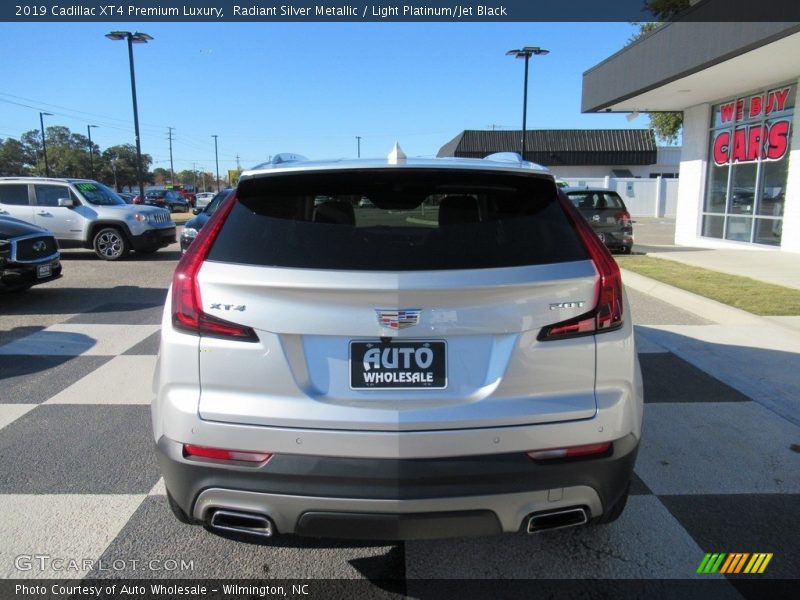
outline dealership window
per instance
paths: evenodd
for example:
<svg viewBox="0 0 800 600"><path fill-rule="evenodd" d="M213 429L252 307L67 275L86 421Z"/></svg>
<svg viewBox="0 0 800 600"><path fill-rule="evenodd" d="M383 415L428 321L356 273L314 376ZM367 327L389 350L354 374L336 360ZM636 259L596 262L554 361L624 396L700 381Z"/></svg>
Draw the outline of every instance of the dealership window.
<svg viewBox="0 0 800 600"><path fill-rule="evenodd" d="M796 84L772 88L723 102L713 107L709 152L707 185L703 207L702 236L757 244L780 245L781 239L785 188L787 183L791 129L796 93Z"/></svg>

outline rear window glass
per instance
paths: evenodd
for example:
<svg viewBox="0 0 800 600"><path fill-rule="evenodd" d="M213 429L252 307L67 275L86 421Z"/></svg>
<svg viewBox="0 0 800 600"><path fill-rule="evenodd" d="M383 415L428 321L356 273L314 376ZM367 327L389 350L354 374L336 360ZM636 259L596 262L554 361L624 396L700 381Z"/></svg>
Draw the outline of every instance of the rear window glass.
<svg viewBox="0 0 800 600"><path fill-rule="evenodd" d="M593 192L587 191L585 192L569 192L568 197L575 206L580 209L591 209L595 210L610 209L625 209L624 203L617 193Z"/></svg>
<svg viewBox="0 0 800 600"><path fill-rule="evenodd" d="M558 202L554 181L534 176L471 171L392 169L284 174L243 180L238 187L236 202L210 252L208 260L255 265L298 268L394 271L493 268L565 262L586 259L587 255Z"/></svg>

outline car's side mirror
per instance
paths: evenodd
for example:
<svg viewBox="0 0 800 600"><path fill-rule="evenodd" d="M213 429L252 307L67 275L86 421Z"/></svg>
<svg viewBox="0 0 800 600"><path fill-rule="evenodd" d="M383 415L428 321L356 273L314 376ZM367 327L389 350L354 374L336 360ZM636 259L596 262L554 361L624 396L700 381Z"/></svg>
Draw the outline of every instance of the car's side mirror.
<svg viewBox="0 0 800 600"><path fill-rule="evenodd" d="M70 198L59 198L57 201L57 206L60 207L71 208L75 205L74 204L73 200Z"/></svg>

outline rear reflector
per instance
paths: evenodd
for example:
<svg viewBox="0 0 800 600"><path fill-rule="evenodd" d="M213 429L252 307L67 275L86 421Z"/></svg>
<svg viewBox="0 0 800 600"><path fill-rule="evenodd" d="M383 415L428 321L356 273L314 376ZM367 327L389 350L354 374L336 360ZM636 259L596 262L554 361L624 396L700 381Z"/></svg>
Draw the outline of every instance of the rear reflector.
<svg viewBox="0 0 800 600"><path fill-rule="evenodd" d="M257 463L266 463L273 455L269 453L233 450L215 448L198 446L190 444L183 444L184 457L193 457L233 461L241 461Z"/></svg>
<svg viewBox="0 0 800 600"><path fill-rule="evenodd" d="M604 454L611 448L611 442L600 443L578 446L530 451L526 453L531 459L538 460L542 460L581 457Z"/></svg>
<svg viewBox="0 0 800 600"><path fill-rule="evenodd" d="M584 245L599 274L594 308L590 311L573 318L543 327L536 338L543 341L588 335L619 329L623 324L622 278L617 264L606 247L591 227L562 192L558 192L562 206Z"/></svg>

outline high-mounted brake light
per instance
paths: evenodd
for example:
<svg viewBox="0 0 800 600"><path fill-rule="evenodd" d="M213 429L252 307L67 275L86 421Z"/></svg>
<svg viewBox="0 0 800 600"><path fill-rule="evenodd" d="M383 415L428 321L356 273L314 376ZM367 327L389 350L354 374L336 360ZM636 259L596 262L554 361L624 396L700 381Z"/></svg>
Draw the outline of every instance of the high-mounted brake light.
<svg viewBox="0 0 800 600"><path fill-rule="evenodd" d="M219 460L238 461L258 463L265 463L273 456L270 453L224 449L199 446L191 444L183 444L183 452L185 457L193 457Z"/></svg>
<svg viewBox="0 0 800 600"><path fill-rule="evenodd" d="M172 321L175 328L187 333L204 336L252 342L259 341L255 331L251 328L227 321L203 312L200 290L197 280L197 275L210 250L224 222L235 203L235 191L222 203L199 233L179 262L173 277L172 288Z"/></svg>
<svg viewBox="0 0 800 600"><path fill-rule="evenodd" d="M619 329L624 323L621 274L618 266L608 250L590 226L564 194L559 191L559 201L595 265L599 274L594 308L590 311L574 318L543 327L536 338L540 341L546 341L595 334Z"/></svg>

